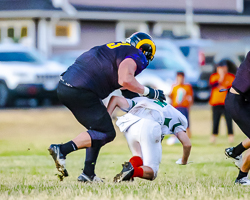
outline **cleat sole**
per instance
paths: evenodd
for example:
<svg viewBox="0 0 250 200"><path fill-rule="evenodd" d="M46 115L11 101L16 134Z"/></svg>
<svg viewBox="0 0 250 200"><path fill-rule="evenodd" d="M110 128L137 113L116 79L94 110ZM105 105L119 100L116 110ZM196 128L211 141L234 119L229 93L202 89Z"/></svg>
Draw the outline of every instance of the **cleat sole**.
<svg viewBox="0 0 250 200"><path fill-rule="evenodd" d="M122 164L123 170L118 174L114 177L113 182L117 183L115 182L118 182L119 183L123 181L133 181L132 175L134 171L132 164L129 162L124 162L126 163ZM127 171L124 171L124 168L127 168L130 167Z"/></svg>
<svg viewBox="0 0 250 200"><path fill-rule="evenodd" d="M53 150L49 148L48 150L54 161L56 165L57 170L62 173L63 176L66 177L68 176L68 173L66 169L63 169L65 168L61 165L60 164L57 160L56 157L56 155Z"/></svg>
<svg viewBox="0 0 250 200"><path fill-rule="evenodd" d="M226 159L230 159L233 163L235 166L236 167L240 170L240 168L237 164L236 166L235 160L237 160L233 158L228 155L226 151L224 152L226 156Z"/></svg>

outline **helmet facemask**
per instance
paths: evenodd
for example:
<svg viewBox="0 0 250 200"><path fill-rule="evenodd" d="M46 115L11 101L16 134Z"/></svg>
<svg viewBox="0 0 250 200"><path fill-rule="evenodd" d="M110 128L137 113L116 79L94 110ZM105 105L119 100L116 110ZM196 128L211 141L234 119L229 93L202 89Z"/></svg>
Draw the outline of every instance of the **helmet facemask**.
<svg viewBox="0 0 250 200"><path fill-rule="evenodd" d="M144 44L140 47L139 48L143 53L146 57L146 58L148 61L152 61L154 57L152 54L152 49L151 45L147 44Z"/></svg>

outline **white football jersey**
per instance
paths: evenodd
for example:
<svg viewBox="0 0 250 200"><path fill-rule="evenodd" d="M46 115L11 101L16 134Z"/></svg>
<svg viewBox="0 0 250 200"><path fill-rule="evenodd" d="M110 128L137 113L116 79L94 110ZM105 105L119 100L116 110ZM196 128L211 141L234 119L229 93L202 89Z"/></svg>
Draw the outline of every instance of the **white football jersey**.
<svg viewBox="0 0 250 200"><path fill-rule="evenodd" d="M162 134L164 135L177 133L181 131L186 131L186 130L188 123L186 118L181 112L176 109L171 105L164 102L158 101L160 100L149 99L145 97L138 97L131 99L126 99L130 106L127 110L124 110L129 113L123 116L128 121L129 117L130 119L136 121L132 116L136 116L140 118L144 118L153 120L157 122L161 125L162 129ZM118 120L120 125L123 117L120 117Z"/></svg>

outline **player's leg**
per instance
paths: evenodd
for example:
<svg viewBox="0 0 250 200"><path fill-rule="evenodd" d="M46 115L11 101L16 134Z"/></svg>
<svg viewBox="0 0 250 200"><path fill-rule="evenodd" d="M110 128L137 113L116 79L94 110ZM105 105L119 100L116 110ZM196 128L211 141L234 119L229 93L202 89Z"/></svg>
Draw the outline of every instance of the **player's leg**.
<svg viewBox="0 0 250 200"><path fill-rule="evenodd" d="M213 121L212 135L210 141L211 143L215 143L216 139L216 138L218 135L219 128L219 124L222 113L222 111L221 106L212 106L212 123Z"/></svg>
<svg viewBox="0 0 250 200"><path fill-rule="evenodd" d="M244 97L229 92L227 95L225 103L225 107L228 112L229 112L233 119L248 138L249 139L246 139L235 147L230 147L224 150L227 157L232 158L235 164L240 170L235 182L244 185L250 185L250 180L246 178L249 170L248 162L249 150L247 152L244 158L243 165L242 162L242 155L241 155L245 150L250 148L250 123L249 125L250 117L250 106L249 102L245 101Z"/></svg>
<svg viewBox="0 0 250 200"><path fill-rule="evenodd" d="M250 168L250 150L249 148L246 152L245 156L244 154L242 169L241 167L241 171L248 172L249 172Z"/></svg>
<svg viewBox="0 0 250 200"><path fill-rule="evenodd" d="M244 149L249 149L250 147L250 139L249 138L245 139L242 143L242 147L243 145Z"/></svg>
<svg viewBox="0 0 250 200"><path fill-rule="evenodd" d="M143 125L144 129L141 133L141 137L140 141L143 158L143 165L142 167L143 171L143 175L141 178L152 180L156 178L159 167L159 165L161 161L162 154L161 137L161 126L157 122L150 120L145 120Z"/></svg>
<svg viewBox="0 0 250 200"><path fill-rule="evenodd" d="M161 158L161 132L160 125L154 121L146 119L141 119L130 127L128 131L125 134L128 144L133 156L129 161L124 163L122 171L114 177L114 182L119 182L129 180L134 177L138 177L146 179L153 180L156 176ZM149 153L151 155L145 155ZM157 143L157 145L154 144ZM144 161L145 158L145 163Z"/></svg>
<svg viewBox="0 0 250 200"><path fill-rule="evenodd" d="M94 174L96 162L100 150L102 146L111 141L115 138L115 131L110 116L107 111L106 108L99 99L94 105L90 106L86 109L83 116L81 113L78 117L79 109L76 111L72 111L80 123L84 125L88 129L87 133L88 133L91 139L91 146L86 149L85 165L84 166L83 173L78 177L78 181L84 182L92 180L95 178L95 172ZM84 143L84 136L80 135L75 139L72 141L78 141L77 145L82 145L77 148L85 148ZM93 104L93 99L91 103ZM88 113L87 116L85 113Z"/></svg>
<svg viewBox="0 0 250 200"><path fill-rule="evenodd" d="M78 176L77 180L80 182L90 182L95 181L99 182L101 181L102 183L102 180L96 176L95 171L95 167L96 163L99 153L100 150L102 146L102 141L96 141L95 140L95 145L92 146L88 148L86 148L86 154L85 159L83 172ZM99 142L99 144L97 143Z"/></svg>
<svg viewBox="0 0 250 200"><path fill-rule="evenodd" d="M243 160L243 164L241 168L241 171L248 173L250 169L250 149L248 149L245 154Z"/></svg>
<svg viewBox="0 0 250 200"><path fill-rule="evenodd" d="M232 118L229 113L229 111L228 113L224 107L224 114L227 126L228 136L229 143L233 143L234 139L234 135L233 128Z"/></svg>
<svg viewBox="0 0 250 200"><path fill-rule="evenodd" d="M139 120L139 121L132 125L124 134L125 137L127 141L128 146L133 156L142 157L141 147L139 142L140 136L139 132L141 128L142 124L141 120Z"/></svg>
<svg viewBox="0 0 250 200"><path fill-rule="evenodd" d="M63 145L59 144L51 144L48 150L49 150L50 153L55 162L57 168L59 172L61 172L63 176L68 176L68 173L66 169L66 165L65 161L66 157L67 154L78 149L75 143L71 140ZM73 97L72 100L74 101L75 99L74 97L80 92L74 88L69 87L59 82L57 90L59 100L65 105L65 104L69 104L70 107L71 103L70 97Z"/></svg>
<svg viewBox="0 0 250 200"><path fill-rule="evenodd" d="M250 156L250 139L248 138L246 139L235 147L230 147L224 150L227 157L232 159L235 165L239 170L238 176L236 179L235 183L244 184L250 184L250 180L247 179L249 168L250 160L249 162ZM245 151L246 151L246 153L243 159L241 154Z"/></svg>
<svg viewBox="0 0 250 200"><path fill-rule="evenodd" d="M243 163L241 168L240 169L238 176L235 181L236 184L246 185L250 185L250 180L246 177L248 177L248 173L250 169L250 149L248 149L245 154L243 159Z"/></svg>
<svg viewBox="0 0 250 200"><path fill-rule="evenodd" d="M238 146L242 146L245 152L246 149L246 152L243 158L243 161L241 158L239 162L235 162L235 164L239 164L237 165L239 166L235 165L240 169L237 177L235 181L236 184L249 185L250 185L250 180L246 177L248 177L248 173L250 168L250 139L248 138L234 148L234 149L237 154L237 146L240 149ZM240 164L237 163L241 162L240 163Z"/></svg>
<svg viewBox="0 0 250 200"><path fill-rule="evenodd" d="M118 182L122 181L131 180L135 177L144 178L144 179L153 180L154 178L154 169L153 171L152 167L146 166L143 165L143 161L141 157L137 156L133 156L129 161L130 162L126 162L123 164L123 168L122 170L119 174L118 173L114 179L114 182Z"/></svg>
<svg viewBox="0 0 250 200"><path fill-rule="evenodd" d="M86 131L81 133L73 139L72 140L77 147L77 149L79 149L86 148L91 146L91 138L88 132Z"/></svg>
<svg viewBox="0 0 250 200"><path fill-rule="evenodd" d="M155 177L155 173L153 169L151 167L147 166L141 166L140 168L142 169L143 173L143 175L141 176L135 176L133 177L138 177L149 180L153 180L157 177Z"/></svg>
<svg viewBox="0 0 250 200"><path fill-rule="evenodd" d="M138 168L143 165L142 157L141 148L139 141L140 137L140 131L142 124L140 119L139 121L132 125L124 134L124 135L126 139L130 150L133 156L129 161L130 162L125 162L122 166L123 168L121 172L114 177L114 182L118 182L131 180L134 173L138 174L138 173L142 174L141 169Z"/></svg>
<svg viewBox="0 0 250 200"><path fill-rule="evenodd" d="M63 156L65 161L66 155L78 149L90 147L92 149L91 153L86 155L93 155L88 163L94 163L94 164L87 164L92 172L90 176L94 176L94 168L96 160L100 150L101 146L114 139L115 135L115 131L113 127L112 122L106 108L102 103L100 99L93 93L89 91L74 88L70 88L62 84L59 84L58 89L58 96L62 103L69 108L79 122L89 130L80 134L74 139L62 145L56 145L58 152ZM57 164L57 160L54 159Z"/></svg>
<svg viewBox="0 0 250 200"><path fill-rule="evenodd" d="M249 124L250 118L250 103L245 101L243 97L239 95L233 94L229 92L227 95L225 102L225 107L227 111L245 135L249 138L250 138L250 122ZM247 139L235 147L227 148L226 153L227 151L229 156L234 157L241 155L245 150L249 148L249 139Z"/></svg>
<svg viewBox="0 0 250 200"><path fill-rule="evenodd" d="M130 147L131 151L133 155L129 162L132 166L134 170L132 177L132 178L137 177L152 180L155 178L157 173L161 157L161 129L159 123L156 122L151 120L146 119L142 119L134 125L133 124L133 128L129 130L130 135L135 135L136 133L136 143L140 145L138 146L133 146L137 148L131 148L131 144ZM140 154L137 153L139 150ZM128 139L128 143L130 143L129 141Z"/></svg>

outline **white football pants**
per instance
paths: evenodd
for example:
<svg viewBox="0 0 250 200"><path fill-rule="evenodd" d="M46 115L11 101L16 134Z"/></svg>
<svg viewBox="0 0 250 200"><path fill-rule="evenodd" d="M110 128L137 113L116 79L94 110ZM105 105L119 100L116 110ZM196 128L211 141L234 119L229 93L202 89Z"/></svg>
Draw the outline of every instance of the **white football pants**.
<svg viewBox="0 0 250 200"><path fill-rule="evenodd" d="M143 166L147 166L152 168L154 172L154 178L156 178L159 167L159 165L161 161L162 154L161 137L161 128L160 124L152 120L142 118L142 119L137 122L130 127L124 134L127 140L127 142L133 156L139 156L142 158L143 162Z"/></svg>

